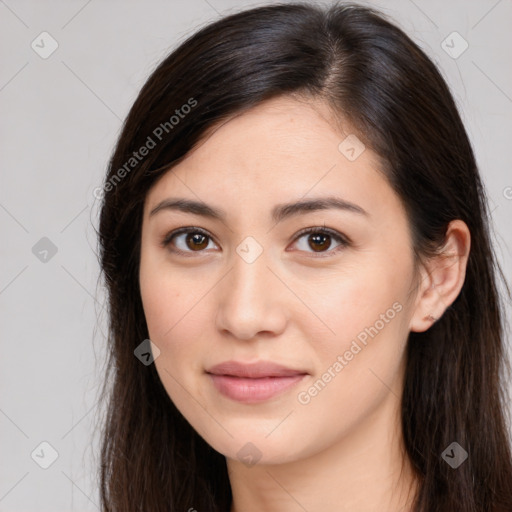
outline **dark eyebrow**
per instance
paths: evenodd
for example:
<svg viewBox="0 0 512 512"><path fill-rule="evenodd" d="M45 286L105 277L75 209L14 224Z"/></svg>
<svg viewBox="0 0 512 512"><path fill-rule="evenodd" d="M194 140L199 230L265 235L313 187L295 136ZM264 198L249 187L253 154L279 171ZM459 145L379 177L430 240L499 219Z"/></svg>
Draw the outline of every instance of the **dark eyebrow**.
<svg viewBox="0 0 512 512"><path fill-rule="evenodd" d="M186 199L165 199L159 203L156 207L152 209L149 215L152 216L162 210L178 210L186 213L190 213L218 220L225 220L225 214L223 211L210 206L202 202Z"/></svg>
<svg viewBox="0 0 512 512"><path fill-rule="evenodd" d="M275 205L272 211L272 218L274 222L278 223L292 216L305 213L334 208L364 215L369 217L369 213L361 207L355 204L333 196L328 197ZM151 216L162 210L176 210L202 216L216 220L224 221L227 218L225 212L201 202L193 200L179 198L179 199L170 198L162 201L154 208L150 211Z"/></svg>
<svg viewBox="0 0 512 512"><path fill-rule="evenodd" d="M369 216L369 213L361 207L355 204L337 197L329 196L324 198L312 199L277 205L274 208L272 212L272 219L277 223L291 216L299 214L303 214L320 210L331 209L338 209Z"/></svg>

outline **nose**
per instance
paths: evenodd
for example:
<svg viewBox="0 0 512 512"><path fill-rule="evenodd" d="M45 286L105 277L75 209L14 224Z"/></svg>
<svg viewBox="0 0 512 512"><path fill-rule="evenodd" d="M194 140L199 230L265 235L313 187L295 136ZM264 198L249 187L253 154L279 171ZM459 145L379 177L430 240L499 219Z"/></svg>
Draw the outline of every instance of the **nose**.
<svg viewBox="0 0 512 512"><path fill-rule="evenodd" d="M218 297L218 309L216 319L216 326L219 331L230 333L233 337L242 340L250 340L260 335L280 335L286 327L288 311L286 307L285 287L271 270L264 251L256 261L249 263L235 253L232 267L217 289Z"/></svg>

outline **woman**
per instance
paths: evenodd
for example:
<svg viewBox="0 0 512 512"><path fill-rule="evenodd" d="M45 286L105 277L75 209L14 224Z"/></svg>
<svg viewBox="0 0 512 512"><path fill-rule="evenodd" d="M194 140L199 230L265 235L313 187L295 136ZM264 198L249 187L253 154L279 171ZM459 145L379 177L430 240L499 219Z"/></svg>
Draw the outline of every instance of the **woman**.
<svg viewBox="0 0 512 512"><path fill-rule="evenodd" d="M490 242L486 199L470 143L449 90L432 62L402 31L369 8L341 3L324 8L300 3L253 8L224 18L200 30L171 53L151 75L131 109L110 162L99 226L101 263L109 292L111 387L104 386L104 397L109 399L103 438L101 482L103 511L380 511L512 511L512 464L502 384L505 359L501 304L497 291L497 264Z"/></svg>

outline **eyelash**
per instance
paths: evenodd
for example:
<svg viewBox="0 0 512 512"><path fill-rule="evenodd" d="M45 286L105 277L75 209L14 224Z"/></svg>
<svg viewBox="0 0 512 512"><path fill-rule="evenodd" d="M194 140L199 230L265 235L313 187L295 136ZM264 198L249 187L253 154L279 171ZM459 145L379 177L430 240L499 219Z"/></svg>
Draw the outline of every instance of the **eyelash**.
<svg viewBox="0 0 512 512"><path fill-rule="evenodd" d="M337 242L339 242L339 244L336 248L325 251L321 251L317 253L313 252L310 253L316 258L330 256L351 245L351 241L346 237L334 230L325 227L312 227L301 230L294 238L294 243L304 236L311 233L328 235ZM216 243L212 236L207 232L201 228L191 226L178 229L166 234L161 243L162 247L165 248L169 246L173 238L181 234L198 233L205 236ZM181 254L187 257L192 256L195 252L198 253L204 252L204 250L198 251L182 251L181 249L174 248L170 249L173 253Z"/></svg>

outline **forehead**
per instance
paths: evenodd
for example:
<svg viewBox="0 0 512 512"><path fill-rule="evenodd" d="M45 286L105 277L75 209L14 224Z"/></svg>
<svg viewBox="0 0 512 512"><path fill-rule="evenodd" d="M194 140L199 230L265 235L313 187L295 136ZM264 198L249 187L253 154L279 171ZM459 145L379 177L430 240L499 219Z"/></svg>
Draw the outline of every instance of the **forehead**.
<svg viewBox="0 0 512 512"><path fill-rule="evenodd" d="M259 213L270 208L275 204L307 197L316 197L335 194L348 201L359 203L366 210L379 209L375 202L376 194L380 197L380 205L395 207L397 199L380 169L380 160L370 149L361 144L363 151L356 159L349 159L344 151L344 140L355 136L349 124L337 122L326 104L320 101L283 97L279 97L264 102L215 126L207 132L199 144L177 165L164 175L149 193L149 208L169 196L179 196L211 203L224 210L232 208L238 213L251 211Z"/></svg>
<svg viewBox="0 0 512 512"><path fill-rule="evenodd" d="M282 96L262 102L249 110L238 114L214 126L204 135L201 143L204 147L198 151L198 159L214 157L216 161L221 160L229 161L232 168L249 163L251 169L264 168L273 169L272 161L280 160L282 169L282 160L289 161L292 167L294 162L307 161L313 164L317 161L320 167L329 156L337 158L339 154L338 146L341 141L353 132L348 122L340 123L323 101L289 96Z"/></svg>

